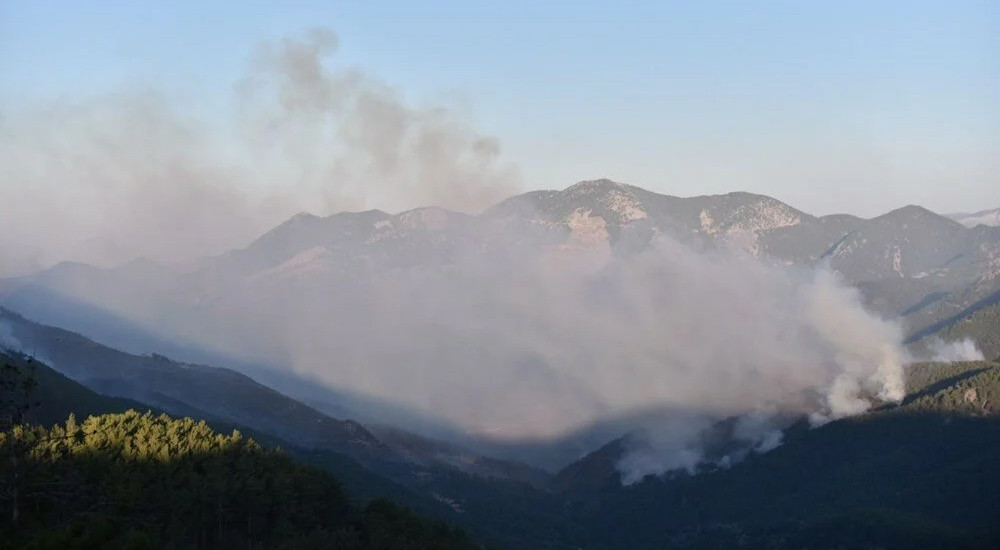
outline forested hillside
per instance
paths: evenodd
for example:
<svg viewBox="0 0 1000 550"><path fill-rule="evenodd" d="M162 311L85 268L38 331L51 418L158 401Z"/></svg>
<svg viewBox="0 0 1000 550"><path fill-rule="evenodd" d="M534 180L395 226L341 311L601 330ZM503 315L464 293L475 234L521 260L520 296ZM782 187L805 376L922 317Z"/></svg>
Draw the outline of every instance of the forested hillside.
<svg viewBox="0 0 1000 550"><path fill-rule="evenodd" d="M2 547L51 548L476 548L465 536L442 523L429 522L382 498L386 496L471 531L476 539L505 548L580 548L606 550L622 548L995 548L1000 539L1000 511L993 493L1000 484L1000 364L985 362L911 365L908 374L908 396L903 403L813 429L803 422L786 431L784 444L771 452L753 455L729 468L705 468L698 475L676 472L623 488L615 468L622 446L616 442L568 467L548 492L524 485L484 480L454 472L422 473L434 482L398 485L342 455L326 451L276 450L279 439L266 433L263 447L242 434L220 435L221 425L128 410L135 403L98 395L36 362L4 355L4 432L0 444L6 469L2 481ZM39 420L77 410L82 414L54 427L11 427L20 406L31 405L27 416ZM26 400L17 376L29 372L37 383ZM328 472L336 472L360 498L351 498ZM83 420L83 414L113 411Z"/></svg>
<svg viewBox="0 0 1000 550"><path fill-rule="evenodd" d="M425 548L446 549L479 548L464 535L442 523L425 520L386 500L373 500L362 507L352 506L334 477L318 469L300 464L280 450L264 447L236 431L229 435L218 434L204 422L133 411L89 417L79 422L73 414L61 425L18 424L19 416L42 418L63 407L79 407L80 411L122 406L128 402L97 396L41 365L33 369L26 359L2 355L4 424L0 439L0 460L5 466L0 485L3 520L0 524L0 547L49 548L330 548L369 549ZM55 398L57 404L41 405Z"/></svg>
<svg viewBox="0 0 1000 550"><path fill-rule="evenodd" d="M935 335L947 341L963 340L967 338L975 342L986 359L1000 360L1000 304L996 304L978 310L948 326Z"/></svg>

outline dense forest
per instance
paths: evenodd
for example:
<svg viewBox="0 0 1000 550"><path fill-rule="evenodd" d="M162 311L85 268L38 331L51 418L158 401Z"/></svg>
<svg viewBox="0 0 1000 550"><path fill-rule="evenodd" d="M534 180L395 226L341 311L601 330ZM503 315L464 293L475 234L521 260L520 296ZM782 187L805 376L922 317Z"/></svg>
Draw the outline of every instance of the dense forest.
<svg viewBox="0 0 1000 550"><path fill-rule="evenodd" d="M92 416L79 423L72 414L64 423L48 427L20 422L42 403L34 395L53 391L49 384L36 385L35 374L52 372L33 368L28 360L3 357L3 430L0 434L0 459L5 466L0 485L4 517L0 527L0 547L47 548L238 548L455 549L478 548L464 534L440 522L423 519L387 500L375 499L362 506L351 505L334 476L315 468L301 465L279 449L263 447L237 431L227 435L217 433L203 421L130 411Z"/></svg>

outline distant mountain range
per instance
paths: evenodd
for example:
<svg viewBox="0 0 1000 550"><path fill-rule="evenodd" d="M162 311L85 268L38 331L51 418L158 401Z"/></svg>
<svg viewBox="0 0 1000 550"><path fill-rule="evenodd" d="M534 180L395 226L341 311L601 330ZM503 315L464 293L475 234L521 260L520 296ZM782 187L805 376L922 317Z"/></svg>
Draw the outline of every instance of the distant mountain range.
<svg viewBox="0 0 1000 550"><path fill-rule="evenodd" d="M968 222L988 218L1000 209L971 215L942 216L917 206L907 206L868 220L848 215L813 216L766 196L741 192L681 199L606 180L581 182L561 191L536 191L514 196L475 217L430 207L392 215L376 210L319 217L304 213L295 216L243 248L177 268L141 259L113 269L100 269L81 264L64 263L34 275L0 283L0 303L47 323L75 330L131 350L119 327L103 335L91 317L70 319L65 302L122 318L170 341L198 345L217 309L264 308L336 293L338 288L402 269L441 269L473 255L516 253L516 259L545 255L558 257L560 250L590 250L624 256L645 249L661 234L695 247L735 247L764 260L803 267L826 263L863 292L869 306L884 316L901 317L911 338L922 338L1000 299L1000 227ZM246 342L225 342L227 335L211 334L225 348L244 348ZM341 306L352 306L360 297L336 296Z"/></svg>
<svg viewBox="0 0 1000 550"><path fill-rule="evenodd" d="M973 213L961 213L949 214L946 216L968 227L974 227L977 225L995 226L1000 226L1000 208L985 210Z"/></svg>
<svg viewBox="0 0 1000 550"><path fill-rule="evenodd" d="M294 216L243 248L176 267L140 259L110 270L69 262L30 276L0 282L0 304L40 322L74 331L135 355L162 354L187 362L232 367L329 415L402 428L510 458L527 458L540 467L555 468L615 436L611 427L596 427L554 453L551 447L538 455L468 439L449 420L388 399L373 399L363 388L325 387L304 375L334 364L343 381L364 381L373 364L392 365L400 393L410 386L429 390L428 400L440 401L433 392L465 393L464 388L429 387L420 374L423 365L449 368L448 383L478 384L479 407L490 408L500 417L511 405L497 389L510 384L538 388L541 395L556 393L563 382L554 380L543 359L518 347L520 337L497 338L494 327L476 326L481 311L498 312L492 293L475 286L481 278L517 280L527 263L577 271L606 258L632 258L667 238L699 250L734 249L768 263L798 268L827 265L860 290L870 310L902 322L908 341L917 348L932 338L957 336L950 328L967 319L978 319L969 334L988 354L1000 353L990 341L995 316L974 315L1000 302L1000 226L968 226L917 206L907 206L868 220L848 215L813 216L772 198L743 192L686 198L664 195L607 180L579 182L561 191L538 191L512 196L475 217L428 206L394 215L375 210L319 217L305 213ZM470 377L466 365L481 365L485 360L514 365L514 380L482 368ZM436 322L412 324L399 308L425 308ZM514 320L525 313L514 310L497 313ZM534 321L529 317L508 323L525 326ZM196 399L187 405L210 414ZM441 297L454 297L453 303L440 304ZM92 373L95 388L102 376ZM171 395L156 396L165 404ZM286 368L296 362L299 373Z"/></svg>
<svg viewBox="0 0 1000 550"><path fill-rule="evenodd" d="M555 269L587 270L609 258L636 258L666 237L700 251L728 250L793 270L826 265L859 290L869 309L900 322L915 354L933 340L972 339L989 359L1000 359L1000 227L986 222L1000 210L946 217L909 205L869 220L847 215L813 216L769 197L747 193L681 198L598 179L555 191L537 191L514 196L475 216L429 207L393 215L380 211L294 216L243 248L180 266L137 260L110 270L69 262L30 276L0 282L0 334L90 390L112 397L115 411L140 403L171 414L245 428L264 441L293 446L298 457L336 472L358 495L391 497L464 526L488 541L519 548L662 548L664 528L678 548L751 539L774 548L801 548L794 536L837 539L842 513L851 526L867 525L872 505L892 512L877 525L924 533L941 546L965 536L964 527L988 524L998 513L991 494L978 484L994 482L998 364L985 362L949 367L917 367L904 406L810 430L802 421L786 430L784 446L734 467L705 466L706 476L669 475L622 488L615 465L632 441L625 423L607 422L561 440L512 443L468 436L445 418L349 389L325 385L309 372L292 371L296 359L346 370L346 376L364 380L374 362L391 362L402 390L423 385L420 365L445 365L458 393L470 378L496 391L480 405L522 408L536 403L505 403L505 379L489 379L487 359L515 364L519 383L549 391L558 386L542 358L523 353L515 338L475 324L478 314L492 307L491 297L454 273L517 279L527 261ZM406 324L395 315L401 306L428 308L433 326ZM712 426L723 447L733 424L727 420ZM533 317L500 310L514 324L532 327ZM748 529L785 522L779 535ZM459 297L444 310L433 299L451 293ZM62 395L82 395L79 389L59 381Z"/></svg>

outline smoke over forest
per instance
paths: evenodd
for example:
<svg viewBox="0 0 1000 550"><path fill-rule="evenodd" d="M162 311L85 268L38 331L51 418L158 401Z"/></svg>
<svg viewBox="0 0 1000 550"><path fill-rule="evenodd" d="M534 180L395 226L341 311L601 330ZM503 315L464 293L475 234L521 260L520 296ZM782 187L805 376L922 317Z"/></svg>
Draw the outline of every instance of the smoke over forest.
<svg viewBox="0 0 1000 550"><path fill-rule="evenodd" d="M827 268L788 267L762 261L737 248L706 249L660 234L642 251L623 255L611 250L601 218L587 218L573 246L540 244L520 226L433 210L411 212L422 229L439 222L445 233L475 226L473 245L451 249L447 263L372 269L356 258L347 263L319 246L271 269L216 283L221 290L175 288L147 300L100 303L117 315L187 343L284 368L326 384L433 417L474 437L505 441L559 439L610 421L642 440L619 464L626 483L676 468L692 469L705 458L703 433L721 420L737 418L733 435L743 452L770 450L781 443L781 428L803 415L816 425L903 399L905 353L901 326L867 312L858 293ZM0 125L0 178L23 185L0 187L0 213L8 230L0 234L0 275L22 275L70 258L109 268L142 256L167 264L178 273L198 272L205 256L240 248L297 212L398 211L427 205L475 215L521 189L517 169L501 157L497 139L480 134L451 109L414 107L400 91L361 70L336 65L337 37L327 30L315 31L263 45L235 93L239 107L222 126L198 121L160 93L122 94L5 113ZM289 283L283 273L307 262L317 272ZM127 284L140 288L149 283L137 272Z"/></svg>

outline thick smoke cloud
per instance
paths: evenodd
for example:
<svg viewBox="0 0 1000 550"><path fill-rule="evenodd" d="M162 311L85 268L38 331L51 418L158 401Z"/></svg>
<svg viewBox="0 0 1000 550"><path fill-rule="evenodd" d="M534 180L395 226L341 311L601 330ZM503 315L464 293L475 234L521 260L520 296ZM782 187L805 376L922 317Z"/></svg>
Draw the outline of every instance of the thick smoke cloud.
<svg viewBox="0 0 1000 550"><path fill-rule="evenodd" d="M626 482L712 459L724 466L748 452L765 452L781 444L781 426L805 415L816 425L867 410L875 402L901 400L903 388L901 329L866 312L857 293L828 272L773 266L734 250L701 250L661 235L641 252L612 252L603 220L577 211L573 221L587 231L552 241L542 226L423 210L392 219L383 233L388 252L355 255L317 246L279 265L229 264L225 257L199 264L210 268L157 287L142 269L119 271L110 289L100 280L82 284L69 294L180 342L295 370L328 386L366 396L420 416L433 416L481 441L568 440L594 429L614 437L632 431L630 451L618 465ZM477 134L447 110L414 108L395 90L356 69L330 68L337 38L324 30L264 47L250 75L240 84L238 121L222 128L197 123L158 94L114 97L5 117L0 128L0 217L0 273L25 272L66 258L111 265L139 255L173 262L238 246L301 209L325 212L432 205L474 212L517 190L517 173L500 161L497 141ZM712 433L729 418L729 452L713 451ZM358 412L377 420L375 409Z"/></svg>
<svg viewBox="0 0 1000 550"><path fill-rule="evenodd" d="M140 256L174 262L237 247L300 210L322 213L373 208L402 209L429 204L476 212L513 192L520 186L517 171L500 161L498 140L477 133L449 108L412 106L399 91L360 70L335 66L336 37L327 30L315 30L304 36L264 45L248 75L239 85L234 113L214 115L212 124L200 121L158 92L128 93L14 109L5 105L0 112L0 247L0 277L28 273L67 259L103 265L116 265Z"/></svg>
<svg viewBox="0 0 1000 550"><path fill-rule="evenodd" d="M311 32L306 40L288 40L263 48L253 75L242 83L245 118L261 154L278 152L287 156L283 161L291 163L300 185L338 207L334 210L358 210L375 207L393 210L432 205L459 211L478 211L517 191L519 177L513 169L500 163L498 139L481 135L455 118L453 113L443 108L415 109L406 104L398 91L354 69L329 71L322 61L337 51L337 38L330 32L322 29Z"/></svg>
<svg viewBox="0 0 1000 550"><path fill-rule="evenodd" d="M692 469L707 459L726 465L751 452L765 452L781 444L781 429L797 418L808 417L814 425L864 412L876 403L901 401L904 390L902 334L900 327L865 312L860 296L829 271L776 266L729 248L701 250L662 235L639 253L613 254L603 234L539 244L538 235L504 223L471 225L467 218L431 210L393 219L382 238L391 243L396 231L411 235L407 253L424 256L387 266L370 256L341 255L324 248L308 250L281 264L226 279L184 294L204 293L195 305L183 306L181 297L156 295L153 302L122 301L116 313L186 342L247 359L286 366L325 385L414 412L412 420L436 417L480 442L581 441L581 451L632 431L631 450L619 464L625 483L678 468ZM706 438L726 419L735 419L721 455ZM446 261L436 260L432 243L450 240L467 246L450 246ZM355 411L364 420L386 420L377 409ZM417 430L425 427L398 416L389 420ZM414 226L417 233L432 226L426 238L411 237Z"/></svg>
<svg viewBox="0 0 1000 550"><path fill-rule="evenodd" d="M14 113L4 121L0 140L0 217L4 222L0 238L0 275L39 269L59 260L79 260L104 265L119 263L144 255L175 262L205 251L215 251L239 243L261 229L260 223L278 221L262 216L264 204L252 204L252 196L240 189L241 171L218 161L206 129L179 114L162 98L153 93L96 99L73 105L53 105L34 113Z"/></svg>

